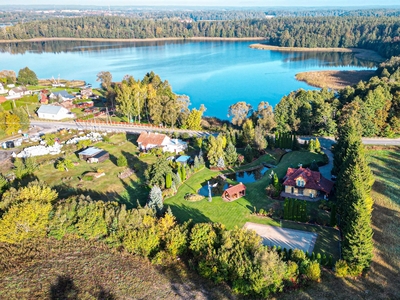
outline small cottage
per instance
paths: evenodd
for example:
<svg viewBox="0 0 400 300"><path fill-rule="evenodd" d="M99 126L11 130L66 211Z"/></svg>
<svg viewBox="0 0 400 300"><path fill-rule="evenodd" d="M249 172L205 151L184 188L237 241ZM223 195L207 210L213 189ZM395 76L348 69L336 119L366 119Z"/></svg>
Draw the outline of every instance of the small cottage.
<svg viewBox="0 0 400 300"><path fill-rule="evenodd" d="M233 201L245 196L246 186L242 183L240 183L234 186L231 186L223 192L222 197L225 201Z"/></svg>
<svg viewBox="0 0 400 300"><path fill-rule="evenodd" d="M109 159L109 153L106 151L102 149L93 147L90 147L78 153L79 158L89 163L100 163L108 159Z"/></svg>

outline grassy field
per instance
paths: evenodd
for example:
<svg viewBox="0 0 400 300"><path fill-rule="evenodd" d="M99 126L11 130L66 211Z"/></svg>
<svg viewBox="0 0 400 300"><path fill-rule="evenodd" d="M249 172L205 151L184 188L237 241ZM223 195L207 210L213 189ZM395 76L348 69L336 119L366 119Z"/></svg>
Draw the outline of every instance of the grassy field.
<svg viewBox="0 0 400 300"><path fill-rule="evenodd" d="M58 171L55 167L53 163L43 166L33 174L58 190L60 197L66 197L77 194L89 195L93 200L116 200L130 208L137 206L137 201L144 205L146 201L148 193L148 189L142 185L143 176L143 172L146 168L148 163L152 162L152 158L140 160L134 155L137 154L137 147L129 139L125 134L117 134L112 136L109 143L103 142L96 143L94 146L108 151L110 155L110 159L98 164L90 164L80 160L75 153L65 156L75 162L79 162L79 164L68 171ZM123 180L118 178L118 174L123 171L126 167L117 167L117 158L123 154L127 159L129 167L135 169L135 174L128 178ZM79 180L88 172L94 172L98 169L103 170L107 175L91 181Z"/></svg>
<svg viewBox="0 0 400 300"><path fill-rule="evenodd" d="M0 257L8 257L7 262L0 262L0 299L110 299L205 299L236 299L228 287L221 285L217 286L202 278L193 271L178 262L172 267L163 268L152 265L148 260L122 252L111 250L106 246L95 242L68 240L59 241L51 239L46 239L30 246L30 253L23 253L15 248L7 249L0 247Z"/></svg>

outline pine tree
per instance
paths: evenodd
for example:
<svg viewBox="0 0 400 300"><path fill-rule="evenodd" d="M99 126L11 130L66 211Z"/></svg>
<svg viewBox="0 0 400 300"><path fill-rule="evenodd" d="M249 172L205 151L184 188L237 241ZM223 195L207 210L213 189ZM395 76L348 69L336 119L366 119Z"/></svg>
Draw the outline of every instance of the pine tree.
<svg viewBox="0 0 400 300"><path fill-rule="evenodd" d="M361 133L359 119L350 111L348 115L343 115L338 130L344 136L339 136L340 146L344 149L335 148L335 159L339 153L342 157L337 157L342 163L338 169L340 170L337 183L337 197L338 211L340 215L340 225L343 237L342 248L343 257L350 267L354 275L361 273L363 269L369 267L372 257L373 248L371 218L373 201L370 195L373 182L373 177L370 169L366 161L364 147L361 140Z"/></svg>
<svg viewBox="0 0 400 300"><path fill-rule="evenodd" d="M235 146L231 143L229 143L226 149L225 154L226 163L230 166L234 165L237 162L238 154L237 154Z"/></svg>
<svg viewBox="0 0 400 300"><path fill-rule="evenodd" d="M312 138L309 142L308 146L308 150L311 152L314 152L316 148L315 147L315 140L313 139Z"/></svg>
<svg viewBox="0 0 400 300"><path fill-rule="evenodd" d="M221 157L218 159L217 166L217 167L221 168L225 168L225 164L224 159L225 158Z"/></svg>
<svg viewBox="0 0 400 300"><path fill-rule="evenodd" d="M176 188L178 188L182 183L182 182L179 172L179 167L178 169L178 173L172 173L173 183L174 183Z"/></svg>
<svg viewBox="0 0 400 300"><path fill-rule="evenodd" d="M196 156L195 155L194 162L193 166L196 171L200 168L199 158Z"/></svg>
<svg viewBox="0 0 400 300"><path fill-rule="evenodd" d="M157 186L153 186L149 194L149 200L147 204L148 206L149 207L155 210L156 210L157 213L161 213L163 209L163 198L161 189Z"/></svg>
<svg viewBox="0 0 400 300"><path fill-rule="evenodd" d="M172 182L172 175L171 173L167 173L166 175L165 186L167 189L171 188Z"/></svg>
<svg viewBox="0 0 400 300"><path fill-rule="evenodd" d="M315 140L314 149L314 151L319 153L320 151L321 153L321 145L317 137Z"/></svg>

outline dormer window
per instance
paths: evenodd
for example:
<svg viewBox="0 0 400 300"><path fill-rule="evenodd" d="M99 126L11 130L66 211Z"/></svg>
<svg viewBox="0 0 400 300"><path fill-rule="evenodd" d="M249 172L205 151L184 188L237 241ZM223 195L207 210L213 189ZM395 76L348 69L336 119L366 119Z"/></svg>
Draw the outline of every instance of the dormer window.
<svg viewBox="0 0 400 300"><path fill-rule="evenodd" d="M305 185L305 181L301 178L300 178L296 180L296 185L300 187L304 187Z"/></svg>

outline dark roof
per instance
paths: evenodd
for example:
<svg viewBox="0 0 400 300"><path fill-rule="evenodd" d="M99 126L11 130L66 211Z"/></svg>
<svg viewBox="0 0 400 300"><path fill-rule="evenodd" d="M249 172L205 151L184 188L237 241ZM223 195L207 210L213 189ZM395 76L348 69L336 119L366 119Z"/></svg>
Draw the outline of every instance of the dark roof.
<svg viewBox="0 0 400 300"><path fill-rule="evenodd" d="M101 158L103 156L108 154L108 152L104 150L98 153L91 157L94 158Z"/></svg>
<svg viewBox="0 0 400 300"><path fill-rule="evenodd" d="M246 186L242 183L240 183L234 186L232 186L225 190L224 193L228 193L230 195L237 193L241 191L246 190Z"/></svg>
<svg viewBox="0 0 400 300"><path fill-rule="evenodd" d="M329 194L333 187L334 183L322 176L320 172L312 171L308 168L303 168L301 167L297 169L293 168L288 168L283 185L288 186L296 186L296 181L300 176L305 182L304 188L307 188L322 191Z"/></svg>

